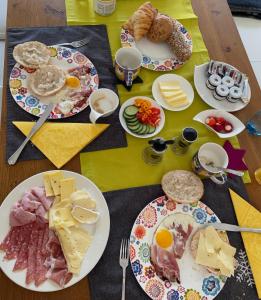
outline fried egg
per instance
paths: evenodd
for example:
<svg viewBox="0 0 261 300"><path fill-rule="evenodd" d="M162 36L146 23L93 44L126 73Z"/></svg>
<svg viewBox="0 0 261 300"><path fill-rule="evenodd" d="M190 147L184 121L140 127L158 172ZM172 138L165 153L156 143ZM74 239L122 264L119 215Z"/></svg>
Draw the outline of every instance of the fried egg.
<svg viewBox="0 0 261 300"><path fill-rule="evenodd" d="M70 88L75 89L79 88L81 84L80 80L77 77L73 76L68 76L66 79L66 86Z"/></svg>

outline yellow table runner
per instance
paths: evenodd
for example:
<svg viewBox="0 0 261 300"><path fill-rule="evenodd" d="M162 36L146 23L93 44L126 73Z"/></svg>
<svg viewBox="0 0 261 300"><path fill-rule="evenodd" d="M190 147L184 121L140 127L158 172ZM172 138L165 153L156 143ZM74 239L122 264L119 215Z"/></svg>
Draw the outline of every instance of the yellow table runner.
<svg viewBox="0 0 261 300"><path fill-rule="evenodd" d="M148 185L160 183L162 175L169 170L174 169L191 169L191 161L194 154L203 143L212 142L223 144L224 140L220 139L213 133L207 130L205 126L191 119L199 112L210 107L202 101L196 92L193 104L187 109L181 112L171 112L165 110L166 120L164 128L160 133L159 136L169 139L179 134L184 127L191 126L198 130L199 138L190 148L189 152L183 156L176 156L169 148L165 154L163 162L156 166L146 165L142 159L142 151L147 145L149 139L143 139L135 138L127 134L128 147L87 153L81 153L81 164L82 174L95 182L102 191L121 189L131 187ZM117 49L121 47L120 40L120 32L121 26L129 17L145 0L117 0L117 6L116 10L112 15L104 17L96 14L93 9L93 0L66 0L67 21L69 25L106 24L108 33L113 57ZM193 79L194 67L210 60L198 26L198 19L193 11L190 0L152 0L151 2L160 12L165 13L179 20L185 27L192 36L193 44L193 54L190 60L181 68L172 72L182 76L191 82L195 91ZM118 87L121 103L134 96L141 95L152 97L151 90L152 84L155 79L164 73L148 70L143 68L140 75L144 82L143 84L135 84L130 92L126 91L124 87L120 85ZM230 140L234 146L239 147L237 137ZM251 181L247 172L244 179L246 183Z"/></svg>

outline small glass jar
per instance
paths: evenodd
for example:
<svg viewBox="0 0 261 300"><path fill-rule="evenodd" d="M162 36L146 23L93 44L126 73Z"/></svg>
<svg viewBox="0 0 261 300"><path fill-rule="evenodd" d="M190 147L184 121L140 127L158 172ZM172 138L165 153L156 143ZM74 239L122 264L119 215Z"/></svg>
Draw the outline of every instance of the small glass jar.
<svg viewBox="0 0 261 300"><path fill-rule="evenodd" d="M164 153L167 149L167 145L173 143L173 141L167 141L162 138L155 138L147 142L151 145L149 146L148 146L143 150L142 155L144 162L148 164L155 165L161 162L163 158Z"/></svg>
<svg viewBox="0 0 261 300"><path fill-rule="evenodd" d="M93 0L93 6L96 13L100 15L105 16L112 14L115 10L116 6L116 0Z"/></svg>

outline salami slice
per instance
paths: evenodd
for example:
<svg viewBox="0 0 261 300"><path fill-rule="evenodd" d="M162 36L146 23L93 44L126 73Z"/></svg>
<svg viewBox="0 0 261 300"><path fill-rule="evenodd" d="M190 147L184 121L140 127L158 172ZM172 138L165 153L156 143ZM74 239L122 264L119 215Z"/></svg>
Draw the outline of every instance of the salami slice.
<svg viewBox="0 0 261 300"><path fill-rule="evenodd" d="M35 280L36 261L36 254L38 242L39 233L37 229L34 227L32 231L29 244L28 259L28 263L26 277L26 284L29 284Z"/></svg>

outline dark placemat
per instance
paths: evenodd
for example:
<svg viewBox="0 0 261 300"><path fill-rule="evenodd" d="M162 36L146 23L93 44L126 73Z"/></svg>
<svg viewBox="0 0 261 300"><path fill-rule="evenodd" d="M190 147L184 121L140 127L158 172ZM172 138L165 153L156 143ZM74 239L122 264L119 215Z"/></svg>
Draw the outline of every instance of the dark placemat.
<svg viewBox="0 0 261 300"><path fill-rule="evenodd" d="M8 57L8 77L15 63L12 55L13 47L17 44L32 40L36 40L44 43L50 45L79 40L90 35L91 39L88 44L77 49L82 53L88 57L93 63L97 69L100 81L99 87L108 88L113 90L117 93L116 81L114 76L109 70L113 66L111 55L106 26L104 25L92 25L88 26L56 27L20 28L8 28L7 33ZM20 108L15 102L8 87L7 90L7 136L6 157L9 158L20 145L23 141L25 137L12 123L12 121L34 121L38 119ZM108 117L99 119L97 123L110 123L110 127L89 145L82 150L82 152L102 150L111 148L126 147L127 143L126 136L124 131L120 124L118 114L119 108L114 114ZM35 147L29 142L21 155L19 160L43 159L44 155ZM88 106L85 110L74 116L54 121L57 122L72 122L89 123L89 117L90 109Z"/></svg>
<svg viewBox="0 0 261 300"><path fill-rule="evenodd" d="M91 292L92 300L109 299L121 299L122 270L119 265L119 253L121 238L129 236L133 225L138 214L147 204L156 198L163 195L163 192L160 185L153 185L144 187L134 188L104 193L109 208L111 220L110 234L107 246L101 259L97 265L89 275L89 281ZM247 196L243 182L239 177L234 180L230 180L226 187L216 185L210 180L204 180L205 190L203 202L211 208L215 212L222 222L237 224L232 202L227 187L231 187L236 192L247 200ZM253 300L258 299L256 289L252 281L252 273L245 268L243 273L242 269L238 268L234 277L228 279L223 289L215 299L220 300L242 300L240 299ZM129 265L127 270L126 289L126 300L141 299L150 299L143 291L136 280ZM236 256L240 261L244 260L243 266L247 266L247 260L245 257L244 247L240 233L228 233L231 244L237 248L237 252Z"/></svg>

